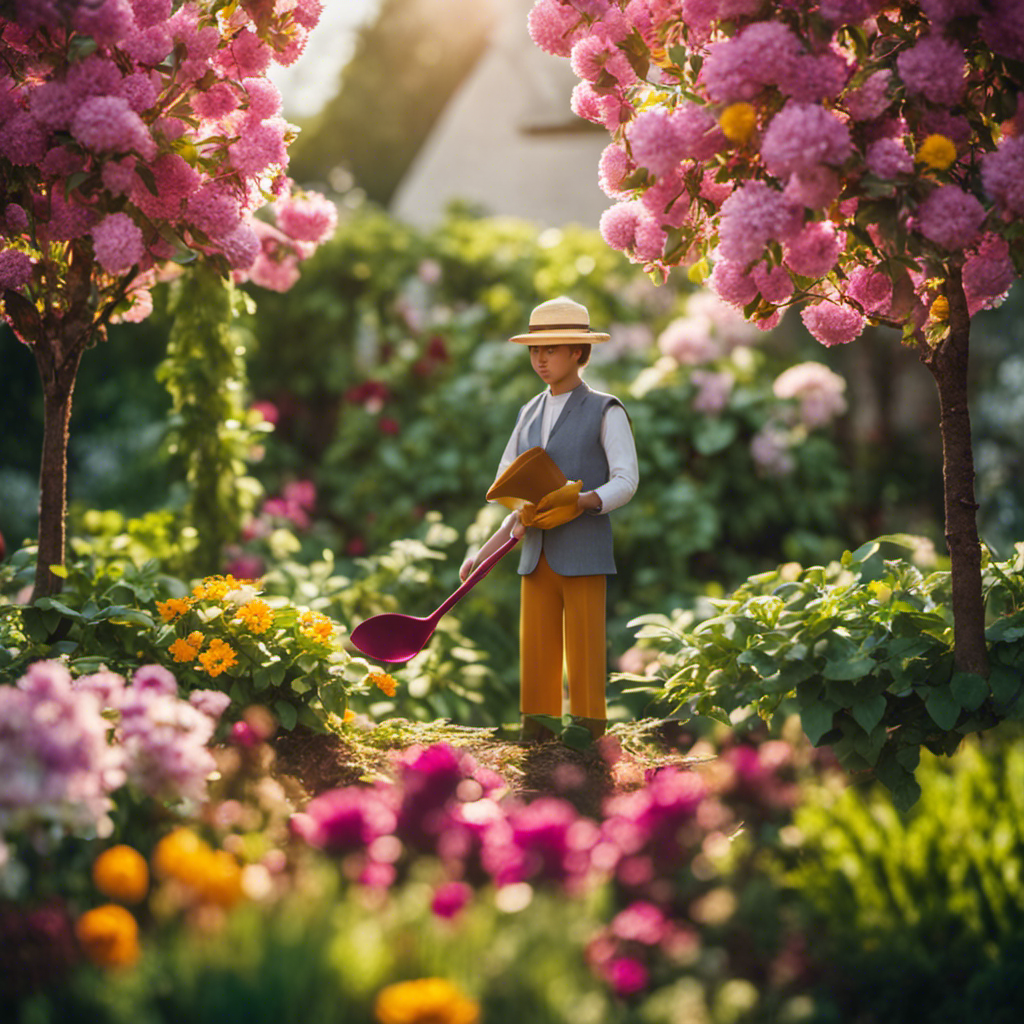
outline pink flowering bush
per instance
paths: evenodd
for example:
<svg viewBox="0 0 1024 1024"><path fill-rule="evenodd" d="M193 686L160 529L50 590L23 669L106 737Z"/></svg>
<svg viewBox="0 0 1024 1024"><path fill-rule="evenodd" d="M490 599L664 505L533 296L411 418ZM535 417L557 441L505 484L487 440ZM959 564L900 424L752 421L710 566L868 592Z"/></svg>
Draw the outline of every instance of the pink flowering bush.
<svg viewBox="0 0 1024 1024"><path fill-rule="evenodd" d="M571 36L572 53L615 47L630 60L639 79L589 75L586 102L573 105L578 115L606 126L620 152L603 159L600 180L616 203L601 219L605 240L662 281L673 267L712 258L711 288L750 319L771 327L788 305L802 305L802 324L825 346L849 345L870 325L896 327L934 376L943 408L943 434L945 503L957 608L957 667L987 675L973 464L965 396L971 316L1001 303L1024 268L1024 156L1022 116L1024 29L1019 0L912 0L896 5L868 0L682 0L676 4L654 0L539 0L531 16L536 44L558 57ZM672 128L677 118L695 122L699 115L709 127L697 144ZM707 190L709 177L721 188L713 198ZM767 456L773 444L766 433L760 443Z"/></svg>
<svg viewBox="0 0 1024 1024"><path fill-rule="evenodd" d="M288 147L297 130L280 116L281 96L265 75L271 63L292 64L323 9L318 0L274 4L253 0L226 5L218 0L91 0L85 3L14 0L0 9L0 172L5 183L4 214L0 221L0 313L19 338L41 356L46 419L53 437L44 447L37 593L51 593L59 586L47 567L64 562L66 408L83 348L103 338L109 322L143 320L152 309L151 289L159 280L179 273L175 265L202 259L223 274L281 291L294 284L300 264L330 235L337 221L333 206L323 198L294 192L288 173ZM256 217L272 198L277 227Z"/></svg>

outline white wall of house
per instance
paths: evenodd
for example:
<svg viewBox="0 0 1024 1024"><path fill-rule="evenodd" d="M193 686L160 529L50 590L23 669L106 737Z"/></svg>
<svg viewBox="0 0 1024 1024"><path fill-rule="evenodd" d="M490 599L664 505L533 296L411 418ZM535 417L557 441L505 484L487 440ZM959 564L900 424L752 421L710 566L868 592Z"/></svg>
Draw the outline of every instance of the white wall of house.
<svg viewBox="0 0 1024 1024"><path fill-rule="evenodd" d="M447 106L396 193L391 209L398 217L420 226L436 225L451 200L464 200L482 206L488 213L521 217L552 227L572 222L595 228L601 214L611 203L597 185L597 161L610 139L605 131L574 116L568 104L575 78L566 59L546 55L530 39L525 22L533 0L481 0L495 5L501 14L490 47Z"/></svg>

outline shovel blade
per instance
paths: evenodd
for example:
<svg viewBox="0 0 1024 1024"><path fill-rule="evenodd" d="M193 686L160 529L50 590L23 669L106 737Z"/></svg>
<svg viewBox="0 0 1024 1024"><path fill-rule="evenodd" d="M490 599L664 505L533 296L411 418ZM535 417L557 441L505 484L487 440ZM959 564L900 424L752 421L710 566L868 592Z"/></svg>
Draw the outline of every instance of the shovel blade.
<svg viewBox="0 0 1024 1024"><path fill-rule="evenodd" d="M363 653L376 660L392 663L403 663L412 659L424 647L434 630L437 621L396 613L383 613L367 619L355 627L350 636L353 645Z"/></svg>

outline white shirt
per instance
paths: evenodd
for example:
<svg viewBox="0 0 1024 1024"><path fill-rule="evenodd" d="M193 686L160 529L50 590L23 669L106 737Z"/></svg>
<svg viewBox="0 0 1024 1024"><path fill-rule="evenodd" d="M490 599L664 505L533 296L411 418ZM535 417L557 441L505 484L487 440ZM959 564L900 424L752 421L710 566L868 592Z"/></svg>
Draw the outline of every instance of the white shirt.
<svg viewBox="0 0 1024 1024"><path fill-rule="evenodd" d="M639 480L638 463L634 438L625 410L619 404L610 404L602 420L601 441L609 466L609 480L594 490L602 502L602 510L591 514L605 514L626 504L636 492ZM546 446L552 427L574 391L569 391L556 396L547 391L534 414L524 418L516 426L502 456L496 478L502 474L517 456L519 439L523 431L527 429L537 415L541 416L541 445Z"/></svg>

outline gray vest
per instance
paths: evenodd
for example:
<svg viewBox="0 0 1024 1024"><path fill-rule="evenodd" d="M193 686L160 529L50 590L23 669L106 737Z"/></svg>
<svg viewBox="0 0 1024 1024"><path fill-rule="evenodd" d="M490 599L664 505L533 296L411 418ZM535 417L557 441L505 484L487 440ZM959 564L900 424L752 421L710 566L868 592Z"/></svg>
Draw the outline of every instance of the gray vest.
<svg viewBox="0 0 1024 1024"><path fill-rule="evenodd" d="M601 440L602 421L609 404L622 405L614 396L598 392L581 383L573 392L551 430L546 449L568 480L582 480L582 491L591 491L609 480L609 467ZM614 574L616 570L613 555L611 523L607 514L585 513L570 522L545 531L533 527L526 531L522 543L519 571L522 576L536 569L542 549L551 568L560 575L571 576ZM541 443L541 417L538 413L528 428L519 433L517 456ZM519 418L527 417L537 410L543 399L543 393L522 407Z"/></svg>

